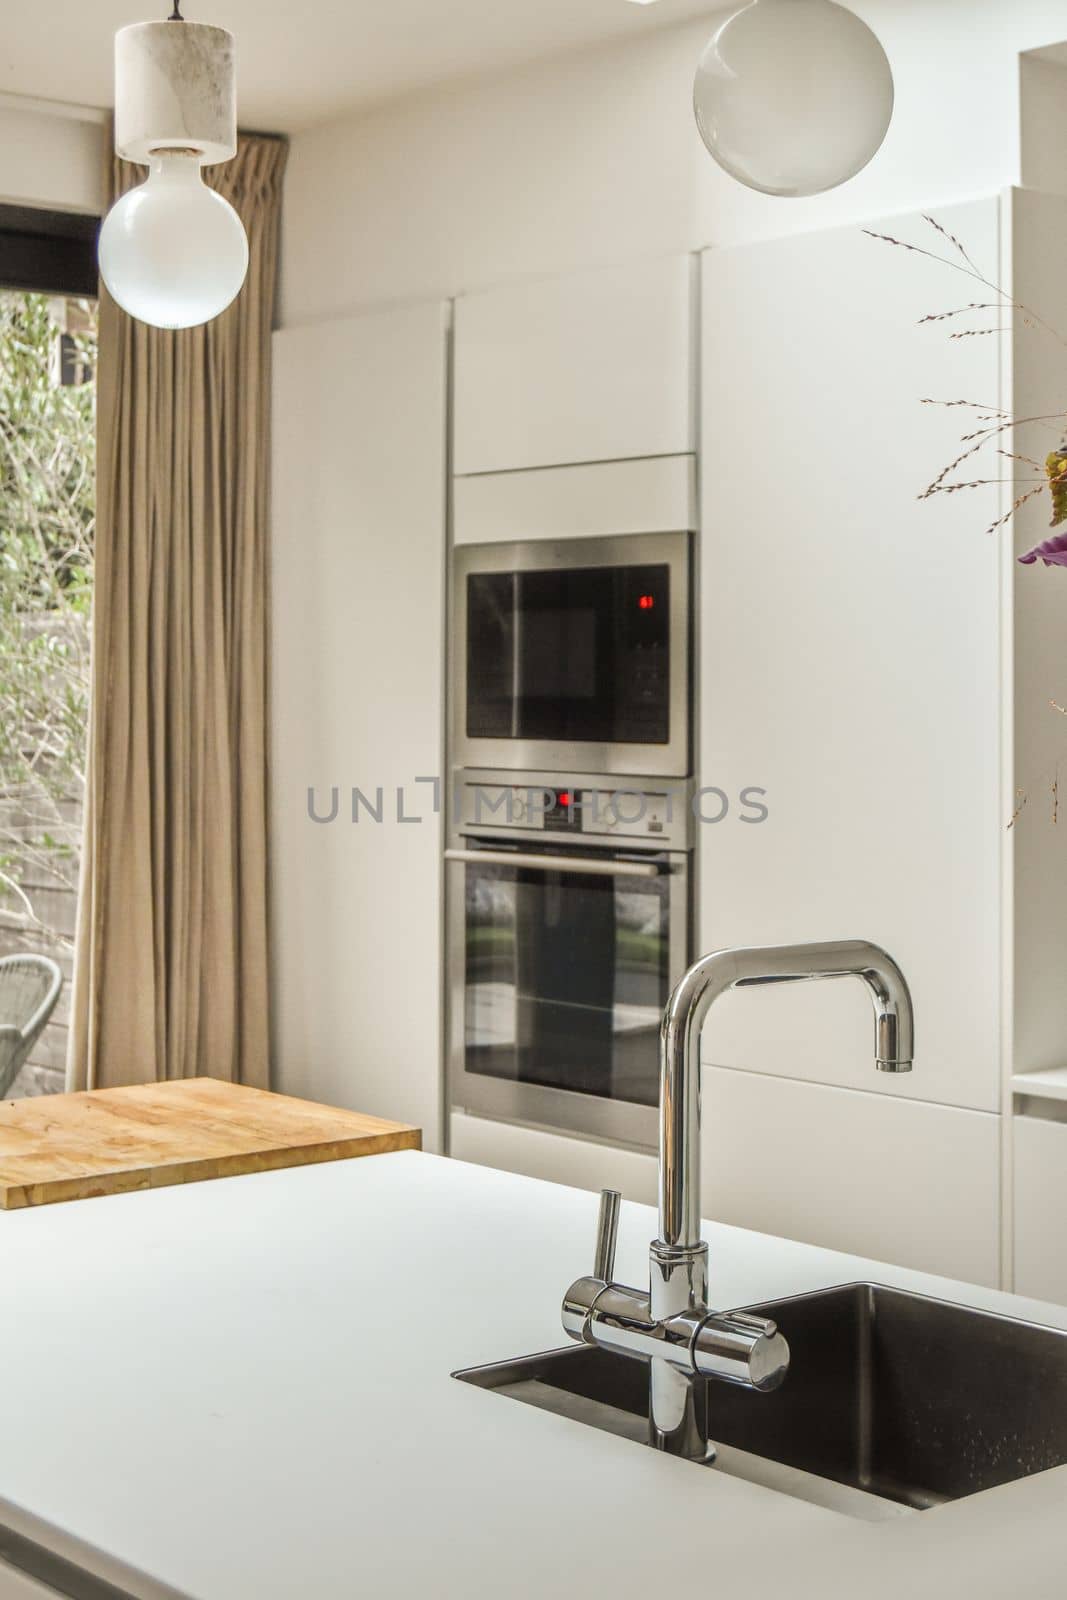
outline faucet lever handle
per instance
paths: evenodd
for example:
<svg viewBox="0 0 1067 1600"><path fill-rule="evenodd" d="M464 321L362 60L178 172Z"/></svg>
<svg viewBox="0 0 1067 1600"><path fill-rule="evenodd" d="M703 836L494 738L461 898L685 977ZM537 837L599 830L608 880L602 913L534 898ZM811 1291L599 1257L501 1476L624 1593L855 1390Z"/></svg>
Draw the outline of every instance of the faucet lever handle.
<svg viewBox="0 0 1067 1600"><path fill-rule="evenodd" d="M614 1274L616 1247L621 1201L620 1191L604 1189L601 1193L596 1230L593 1277L604 1282L611 1282Z"/></svg>

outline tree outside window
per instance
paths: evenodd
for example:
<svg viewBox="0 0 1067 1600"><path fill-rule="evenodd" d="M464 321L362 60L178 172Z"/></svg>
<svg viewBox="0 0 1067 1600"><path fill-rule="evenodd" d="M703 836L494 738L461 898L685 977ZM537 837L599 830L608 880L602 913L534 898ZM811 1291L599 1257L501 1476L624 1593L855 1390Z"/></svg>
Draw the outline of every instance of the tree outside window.
<svg viewBox="0 0 1067 1600"><path fill-rule="evenodd" d="M94 535L96 303L27 293L0 292L0 954L35 949L59 959L68 981L53 1020L13 1091L29 1094L61 1089L79 872L89 698L89 614L92 589Z"/></svg>

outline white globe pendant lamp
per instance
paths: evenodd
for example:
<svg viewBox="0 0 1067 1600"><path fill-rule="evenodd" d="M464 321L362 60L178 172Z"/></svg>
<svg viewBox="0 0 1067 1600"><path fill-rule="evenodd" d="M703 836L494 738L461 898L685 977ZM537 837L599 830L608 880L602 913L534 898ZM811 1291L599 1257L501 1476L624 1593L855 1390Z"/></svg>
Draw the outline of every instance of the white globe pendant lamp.
<svg viewBox="0 0 1067 1600"><path fill-rule="evenodd" d="M834 188L860 172L878 150L890 125L894 96L891 68L879 40L859 17L833 0L749 0L721 16L697 68L693 105L700 134L717 164L746 186L771 195L789 197L809 196Z"/></svg>
<svg viewBox="0 0 1067 1600"><path fill-rule="evenodd" d="M106 216L99 240L100 275L114 299L135 319L161 328L176 329L200 325L219 315L237 296L246 276L249 256L246 232L233 206L203 182L201 168L231 159L237 149L234 38L226 29L183 20L178 0L168 21L134 24L120 29L115 38L115 148L120 157L149 167L147 181L123 195Z"/></svg>

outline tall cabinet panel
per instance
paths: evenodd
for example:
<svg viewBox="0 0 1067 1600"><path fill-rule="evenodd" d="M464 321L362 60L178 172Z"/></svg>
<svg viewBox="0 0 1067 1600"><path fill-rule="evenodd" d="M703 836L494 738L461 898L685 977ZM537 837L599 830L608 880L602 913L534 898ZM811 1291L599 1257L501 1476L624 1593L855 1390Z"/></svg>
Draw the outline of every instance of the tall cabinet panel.
<svg viewBox="0 0 1067 1600"><path fill-rule="evenodd" d="M1012 658L1015 686L1013 730L1013 790L1026 803L1012 832L1014 892L1013 1067L1018 1074L1067 1067L1067 829L1052 790L1067 768L1067 723L1056 705L1067 705L1067 595L1061 570L1037 565L1014 565ZM1020 498L1034 489L1034 463L1061 442L1067 401L1067 349L1064 344L1063 286L1067 272L1067 197L1016 190L1012 194L1007 255L1013 294L1028 313L1016 319L1011 344L1013 399L1009 407L1018 419L1036 418L1015 428L1012 448L1022 459L1015 461L1015 492ZM1014 518L1014 549L1021 554L1051 535L1048 496L1030 497Z"/></svg>
<svg viewBox="0 0 1067 1600"><path fill-rule="evenodd" d="M431 1150L441 1141L441 830L430 782L442 769L446 447L446 309L432 304L281 332L275 340L273 607L273 765L272 852L275 1024L275 1088L419 1125Z"/></svg>
<svg viewBox="0 0 1067 1600"><path fill-rule="evenodd" d="M1014 1286L1018 1292L1060 1302L1067 1296L1067 1269L1060 1222L1067 1185L1067 983L1067 830L1058 800L1067 766L1067 724L1057 706L1067 705L1067 591L1062 570L1035 565L1014 565L1012 662L1014 667L1013 788L1023 805L1013 831L1012 1067L1016 1094L1006 1102L1015 1115L1005 1147L1014 1163L1013 1201ZM1067 351L1064 347L1063 286L1067 273L1067 198L1018 189L1012 193L1009 248L1012 294L1029 313L1016 319L1011 344L1014 416L1041 419L1014 429L1016 493L1021 498L1034 488L1034 466L1061 441L1067 393ZM1020 554L1050 536L1048 497L1031 497L1015 516L1014 547Z"/></svg>
<svg viewBox="0 0 1067 1600"><path fill-rule="evenodd" d="M706 253L703 266L702 588L699 609L701 782L733 792L748 784L766 788L767 820L747 827L733 818L700 829L699 935L702 946L859 937L881 943L900 961L912 985L917 1017L916 1070L907 1078L876 1074L870 1000L858 984L819 984L735 994L717 1005L703 1035L704 1058L719 1065L985 1112L1000 1110L1001 858L1007 839L1001 782L1001 549L984 531L1000 513L999 487L919 500L919 493L960 450L959 410L919 404L924 396L1002 404L997 337L949 341L943 324L920 324L920 318L977 297L959 273L850 228ZM993 198L942 209L937 215L993 277L998 271L1000 201ZM870 226L937 250L951 248L920 216ZM945 1182L951 1182L953 1151L945 1148ZM781 1195L783 1233L791 1197Z"/></svg>

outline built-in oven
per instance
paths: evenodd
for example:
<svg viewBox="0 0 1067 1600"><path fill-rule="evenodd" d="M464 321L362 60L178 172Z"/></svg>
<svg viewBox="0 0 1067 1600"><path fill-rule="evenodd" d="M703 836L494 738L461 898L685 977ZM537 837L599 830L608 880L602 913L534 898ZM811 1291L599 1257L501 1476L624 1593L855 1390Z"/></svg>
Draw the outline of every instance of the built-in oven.
<svg viewBox="0 0 1067 1600"><path fill-rule="evenodd" d="M452 757L459 766L595 773L685 776L689 771L690 624L689 620L690 538L682 532L558 541L462 546L455 551L452 594L453 704Z"/></svg>
<svg viewBox="0 0 1067 1600"><path fill-rule="evenodd" d="M654 1149L657 1135L659 1025L670 990L689 963L690 816L686 785L604 777L467 772L457 775L448 863L449 1077L452 1107L474 1114Z"/></svg>

